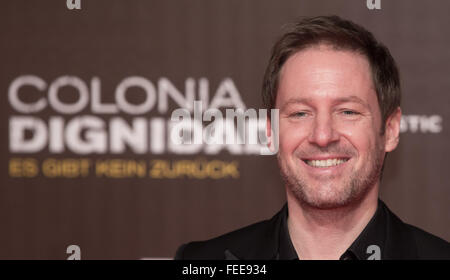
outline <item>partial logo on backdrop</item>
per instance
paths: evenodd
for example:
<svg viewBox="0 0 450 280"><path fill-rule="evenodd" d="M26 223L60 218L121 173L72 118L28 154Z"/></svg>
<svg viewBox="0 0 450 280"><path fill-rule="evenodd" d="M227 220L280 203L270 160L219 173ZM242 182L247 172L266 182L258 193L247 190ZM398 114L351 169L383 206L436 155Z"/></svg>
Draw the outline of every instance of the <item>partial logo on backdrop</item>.
<svg viewBox="0 0 450 280"><path fill-rule="evenodd" d="M11 82L8 93L9 103L14 112L9 118L9 150L11 154L30 155L29 157L15 157L10 160L10 176L15 177L34 177L41 174L47 177L86 177L91 176L117 178L214 178L239 178L239 165L237 160L206 159L200 155L214 156L223 153L248 156L277 153L277 141L268 141L267 136L268 111L247 109L232 78L224 78L214 89L207 78L186 78L184 91L179 89L168 78L162 77L155 83L144 77L136 76L126 77L117 84L113 93L103 93L101 78L93 77L89 83L75 76L61 76L50 82L34 75L18 76ZM182 160L168 160L156 156L181 155L190 157ZM277 111L273 110L269 117L273 124L271 129L276 129L278 121ZM114 101L105 102L105 96L114 97ZM32 155L49 155L41 160ZM170 105L178 107L175 111L169 109ZM271 133L273 140L277 134L277 130ZM119 159L110 158L115 155L122 155ZM124 155L135 155L125 160ZM183 140L178 142L177 132ZM74 157L60 158L68 154ZM135 99L137 92L142 98ZM221 111L225 111L225 119Z"/></svg>
<svg viewBox="0 0 450 280"><path fill-rule="evenodd" d="M400 132L405 133L403 132L416 133L429 133L436 134L442 132L443 128L442 124L443 120L442 116L438 115L403 115L401 121Z"/></svg>

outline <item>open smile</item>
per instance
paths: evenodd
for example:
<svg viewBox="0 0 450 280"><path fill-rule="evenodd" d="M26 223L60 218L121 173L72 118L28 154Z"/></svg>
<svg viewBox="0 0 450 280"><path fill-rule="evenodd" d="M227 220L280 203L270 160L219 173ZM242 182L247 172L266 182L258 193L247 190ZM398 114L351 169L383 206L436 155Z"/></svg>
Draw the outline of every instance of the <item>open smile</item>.
<svg viewBox="0 0 450 280"><path fill-rule="evenodd" d="M348 158L328 158L330 159L318 160L313 159L311 160L304 160L304 162L310 166L314 167L323 168L335 166L339 165L348 161L350 159Z"/></svg>
<svg viewBox="0 0 450 280"><path fill-rule="evenodd" d="M319 175L332 175L336 176L342 172L343 172L348 163L351 159L351 157L345 156L330 155L328 156L319 156L308 158L302 158L302 162L303 162L305 166L307 171L312 174Z"/></svg>

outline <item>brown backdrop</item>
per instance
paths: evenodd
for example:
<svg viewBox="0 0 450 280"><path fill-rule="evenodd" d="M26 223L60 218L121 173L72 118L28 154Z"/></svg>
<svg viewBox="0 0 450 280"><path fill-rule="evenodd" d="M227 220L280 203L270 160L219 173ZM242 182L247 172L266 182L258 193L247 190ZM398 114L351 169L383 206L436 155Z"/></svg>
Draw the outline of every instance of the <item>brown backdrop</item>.
<svg viewBox="0 0 450 280"><path fill-rule="evenodd" d="M449 167L448 158L450 86L450 36L448 32L450 3L446 1L381 0L381 10L367 10L366 0L332 1L303 0L291 1L233 0L148 1L144 0L81 0L81 10L67 10L66 1L39 1L11 0L2 2L0 13L0 89L3 97L0 103L1 125L0 250L0 258L65 259L67 246L74 244L81 248L81 257L87 259L128 259L172 257L178 245L189 240L206 239L270 216L284 204L283 188L274 157L242 153L234 154L225 149L215 155L207 154L203 150L189 155L177 154L165 148L160 152L149 151L143 152L127 146L123 151L113 152L110 147L109 122L115 118L130 124L137 118L142 118L146 126L150 126L150 120L159 118L165 123L178 104L169 98L169 109L165 112L157 111L159 96L153 109L148 112L135 115L131 112L101 113L92 109L92 78L97 77L101 84L100 91L102 103L114 104L115 90L124 79L135 76L144 77L160 93L159 83L165 78L184 95L186 81L194 81L195 95L199 95L200 79L208 82L210 101L224 81L232 82L247 108L259 108L261 80L271 46L284 24L300 16L336 14L354 21L366 27L388 46L400 66L403 89L403 111L405 115L399 148L389 156L381 189L381 197L402 219L450 241ZM47 128L50 119L59 118L66 124L84 116L91 116L103 123L106 136L106 151L81 153L65 147L62 151L47 145L33 151L14 150L15 120L25 117L32 120L32 129L43 123ZM77 77L89 88L89 103L77 113L60 112L48 103L49 87L63 76ZM11 103L8 96L13 81L28 74L40 78L45 84L42 90L27 85L19 90L20 101L31 103L44 99L48 106L37 112L19 112ZM170 172L163 175L155 165L179 164L182 159L186 165L205 163L215 166L227 165L228 169L219 168L201 178L187 178ZM58 91L62 102L69 104L79 101L75 87L65 86ZM133 87L127 95L131 104L141 104L145 98L142 88ZM45 133L49 137L57 137L54 126ZM31 139L36 135L28 131L24 139ZM164 131L155 130L152 135L164 135ZM90 133L82 130L82 140Z"/></svg>

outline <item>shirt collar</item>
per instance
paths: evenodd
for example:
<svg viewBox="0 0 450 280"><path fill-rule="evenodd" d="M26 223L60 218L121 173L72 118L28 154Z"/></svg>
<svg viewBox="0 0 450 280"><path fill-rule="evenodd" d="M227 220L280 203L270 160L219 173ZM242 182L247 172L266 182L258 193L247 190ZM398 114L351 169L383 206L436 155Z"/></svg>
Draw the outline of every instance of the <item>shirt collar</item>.
<svg viewBox="0 0 450 280"><path fill-rule="evenodd" d="M286 204L282 211L282 217L280 230L279 237L279 245L278 258L282 260L294 260L298 259L298 257L294 247L291 241L287 225L288 211L287 205Z"/></svg>
<svg viewBox="0 0 450 280"><path fill-rule="evenodd" d="M369 222L360 234L346 251L340 258L342 260L349 260L356 259L363 260L371 257L376 259L381 257L381 251L385 246L387 234L386 235L387 221L386 212L384 208L386 207L382 201L378 200L377 210ZM290 260L299 259L290 238L287 224L288 210L286 206L285 206L282 213L282 217L279 238L279 243L278 258L284 260Z"/></svg>

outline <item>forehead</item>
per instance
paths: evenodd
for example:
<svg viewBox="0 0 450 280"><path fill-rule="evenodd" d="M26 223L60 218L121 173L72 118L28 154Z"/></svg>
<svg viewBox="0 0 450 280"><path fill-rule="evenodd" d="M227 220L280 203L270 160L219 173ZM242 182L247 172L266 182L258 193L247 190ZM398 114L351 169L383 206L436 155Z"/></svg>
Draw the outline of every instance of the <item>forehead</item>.
<svg viewBox="0 0 450 280"><path fill-rule="evenodd" d="M336 50L326 46L317 46L297 52L288 59L283 66L280 72L278 92L276 102L278 107L289 99L296 98L319 99L323 100L341 99L352 96L356 96L368 103L377 103L377 99L373 84L373 81L369 63L366 57L356 52L344 50Z"/></svg>

